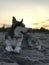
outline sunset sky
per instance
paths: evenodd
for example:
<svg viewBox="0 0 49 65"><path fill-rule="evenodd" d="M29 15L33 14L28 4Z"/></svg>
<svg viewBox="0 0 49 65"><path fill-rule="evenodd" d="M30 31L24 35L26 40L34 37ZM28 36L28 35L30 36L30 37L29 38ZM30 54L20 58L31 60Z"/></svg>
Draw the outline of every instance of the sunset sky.
<svg viewBox="0 0 49 65"><path fill-rule="evenodd" d="M44 27L49 29L49 0L0 0L0 27L3 23L4 24L10 25L12 22L12 16L15 16L17 20L21 20L23 17L24 21L23 21L27 27L37 28Z"/></svg>

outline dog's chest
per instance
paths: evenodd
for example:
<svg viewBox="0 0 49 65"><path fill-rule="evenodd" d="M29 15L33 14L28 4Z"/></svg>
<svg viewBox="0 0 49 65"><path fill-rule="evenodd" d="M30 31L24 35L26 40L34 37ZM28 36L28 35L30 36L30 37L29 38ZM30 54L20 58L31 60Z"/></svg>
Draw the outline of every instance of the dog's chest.
<svg viewBox="0 0 49 65"><path fill-rule="evenodd" d="M11 41L11 45L14 46L18 43L17 42L16 39L12 39Z"/></svg>

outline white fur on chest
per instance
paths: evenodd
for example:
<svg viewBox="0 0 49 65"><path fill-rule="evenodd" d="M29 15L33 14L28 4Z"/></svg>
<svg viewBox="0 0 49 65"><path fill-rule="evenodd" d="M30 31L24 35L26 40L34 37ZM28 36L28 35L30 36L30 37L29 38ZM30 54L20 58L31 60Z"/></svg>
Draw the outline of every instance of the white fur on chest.
<svg viewBox="0 0 49 65"><path fill-rule="evenodd" d="M21 49L22 42L23 38L15 39L17 38L10 39L12 38L9 38L5 40L6 47L5 48L7 51L12 52L10 51L19 53ZM14 47L16 49L11 48Z"/></svg>

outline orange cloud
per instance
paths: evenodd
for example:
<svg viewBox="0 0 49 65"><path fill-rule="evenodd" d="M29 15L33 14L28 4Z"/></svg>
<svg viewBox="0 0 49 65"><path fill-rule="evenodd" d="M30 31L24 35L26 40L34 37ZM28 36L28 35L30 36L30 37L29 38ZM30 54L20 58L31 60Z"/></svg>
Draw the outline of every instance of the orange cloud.
<svg viewBox="0 0 49 65"><path fill-rule="evenodd" d="M49 19L45 20L48 21L49 21Z"/></svg>
<svg viewBox="0 0 49 65"><path fill-rule="evenodd" d="M43 27L49 27L49 25L43 25Z"/></svg>
<svg viewBox="0 0 49 65"><path fill-rule="evenodd" d="M39 23L33 23L33 25L39 25Z"/></svg>

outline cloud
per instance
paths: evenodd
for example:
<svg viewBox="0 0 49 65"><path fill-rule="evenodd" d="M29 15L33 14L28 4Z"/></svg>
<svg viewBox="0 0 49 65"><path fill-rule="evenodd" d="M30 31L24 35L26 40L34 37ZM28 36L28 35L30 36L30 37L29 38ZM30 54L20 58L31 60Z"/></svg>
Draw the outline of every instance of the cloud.
<svg viewBox="0 0 49 65"><path fill-rule="evenodd" d="M43 27L49 27L49 25L43 25Z"/></svg>
<svg viewBox="0 0 49 65"><path fill-rule="evenodd" d="M39 25L39 23L33 23L33 25Z"/></svg>
<svg viewBox="0 0 49 65"><path fill-rule="evenodd" d="M45 20L48 21L49 21L49 19Z"/></svg>

